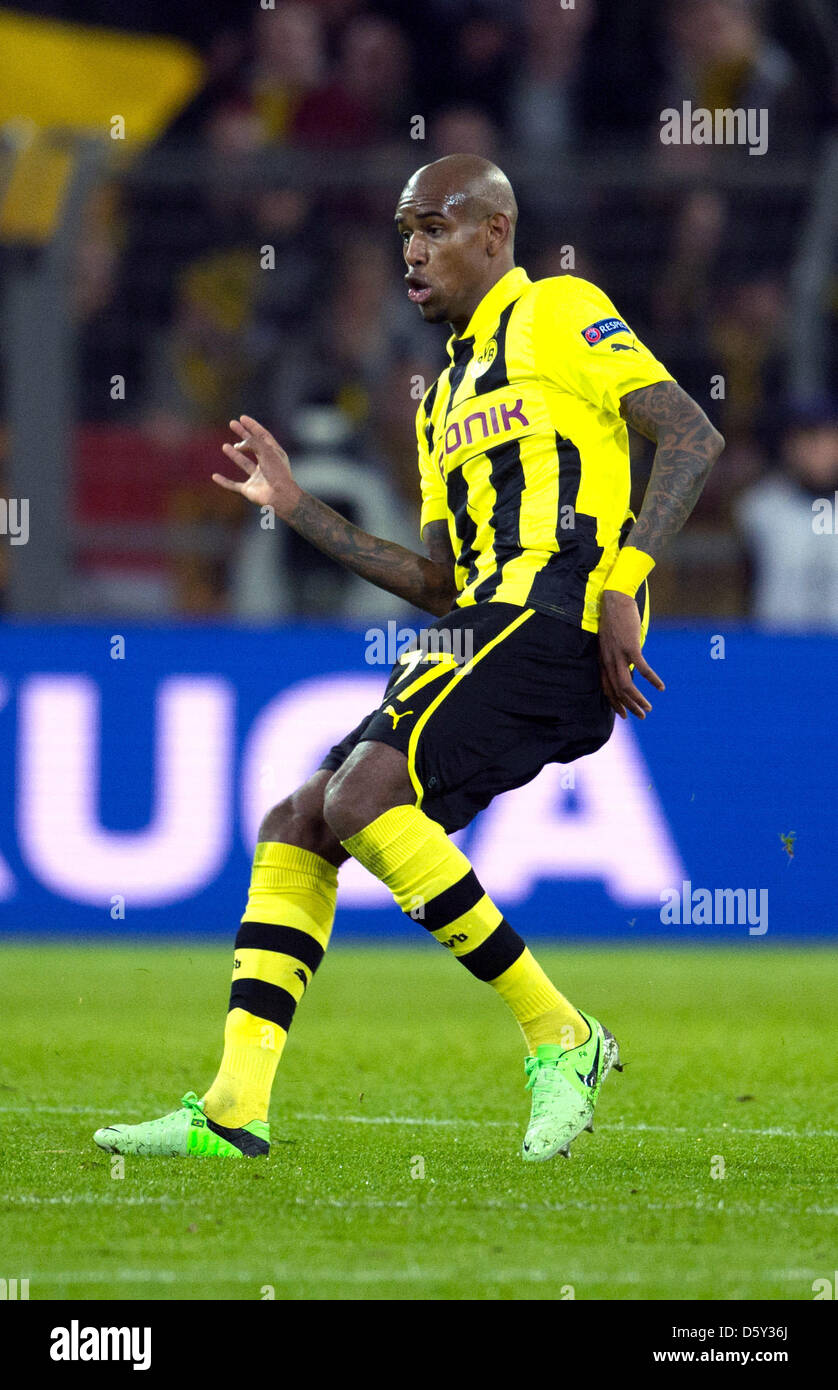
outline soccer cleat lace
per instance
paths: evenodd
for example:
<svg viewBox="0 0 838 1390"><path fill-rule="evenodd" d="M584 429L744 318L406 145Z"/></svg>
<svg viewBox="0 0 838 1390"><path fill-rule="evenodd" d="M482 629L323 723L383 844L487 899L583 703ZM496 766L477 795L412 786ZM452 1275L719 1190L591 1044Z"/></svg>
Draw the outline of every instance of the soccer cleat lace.
<svg viewBox="0 0 838 1390"><path fill-rule="evenodd" d="M150 1157L167 1156L267 1157L270 1149L269 1122L256 1120L241 1128L228 1128L215 1123L205 1115L202 1102L193 1091L182 1097L181 1108L155 1120L134 1125L116 1125L98 1129L92 1138L99 1147L113 1153Z"/></svg>
<svg viewBox="0 0 838 1390"><path fill-rule="evenodd" d="M544 1161L560 1153L569 1158L569 1145L584 1129L593 1132L593 1115L601 1087L611 1068L622 1070L617 1041L593 1016L582 1014L591 1031L589 1039L578 1047L567 1050L557 1045L541 1044L534 1056L526 1057L527 1089L532 1090L532 1108L530 1122L522 1145L522 1156L525 1161Z"/></svg>

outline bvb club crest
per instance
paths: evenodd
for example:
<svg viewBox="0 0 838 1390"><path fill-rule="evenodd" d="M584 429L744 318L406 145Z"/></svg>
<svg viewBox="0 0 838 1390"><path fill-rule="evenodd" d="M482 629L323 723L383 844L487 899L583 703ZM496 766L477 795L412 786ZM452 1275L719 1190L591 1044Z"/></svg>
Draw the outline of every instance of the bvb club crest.
<svg viewBox="0 0 838 1390"><path fill-rule="evenodd" d="M490 366L494 360L497 353L497 346L496 339L491 338L474 362L473 371L473 376L481 376Z"/></svg>

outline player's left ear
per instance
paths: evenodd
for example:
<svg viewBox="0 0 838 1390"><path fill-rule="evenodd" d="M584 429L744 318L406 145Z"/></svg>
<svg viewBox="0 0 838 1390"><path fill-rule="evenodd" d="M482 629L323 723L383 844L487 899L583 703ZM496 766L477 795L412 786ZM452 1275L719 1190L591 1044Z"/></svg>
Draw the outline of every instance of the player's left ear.
<svg viewBox="0 0 838 1390"><path fill-rule="evenodd" d="M511 234L511 225L509 217L504 213L496 212L487 219L487 252L492 256L496 254L507 245Z"/></svg>

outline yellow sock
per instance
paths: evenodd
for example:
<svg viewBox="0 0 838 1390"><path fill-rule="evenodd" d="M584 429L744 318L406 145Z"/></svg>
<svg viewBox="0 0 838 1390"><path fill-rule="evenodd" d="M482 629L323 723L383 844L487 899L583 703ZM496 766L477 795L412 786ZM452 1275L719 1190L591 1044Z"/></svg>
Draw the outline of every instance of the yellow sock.
<svg viewBox="0 0 838 1390"><path fill-rule="evenodd" d="M513 1012L524 1036L529 1052L534 1054L540 1044L558 1044L567 1050L581 1045L590 1035L590 1028L578 1012L554 986L526 947L516 961L500 976L491 982Z"/></svg>
<svg viewBox="0 0 838 1390"><path fill-rule="evenodd" d="M465 855L453 844L442 827L415 806L399 806L389 810L344 843L344 848L390 889L403 913L418 921L477 978L491 984L509 1006L520 1025L530 1052L546 1041L568 1048L579 1045L589 1037L589 1028L579 1013L554 987L525 944L484 891Z"/></svg>
<svg viewBox="0 0 838 1390"><path fill-rule="evenodd" d="M226 1021L224 1051L219 1071L205 1098L204 1110L215 1122L232 1128L267 1118L272 1084L294 1012L328 945L335 909L337 889L337 869L319 856L301 848L268 841L256 846L248 902L236 940L229 1010Z"/></svg>

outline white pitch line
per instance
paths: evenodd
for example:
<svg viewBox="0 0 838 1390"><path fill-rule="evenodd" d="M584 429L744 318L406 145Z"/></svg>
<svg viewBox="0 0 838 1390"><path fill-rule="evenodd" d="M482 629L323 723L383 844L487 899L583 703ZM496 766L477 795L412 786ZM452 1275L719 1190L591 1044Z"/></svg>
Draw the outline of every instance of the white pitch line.
<svg viewBox="0 0 838 1390"><path fill-rule="evenodd" d="M462 1267L432 1268L413 1267L405 1270L312 1270L308 1269L262 1270L257 1273L246 1270L231 1270L220 1273L207 1270L194 1278L186 1271L128 1269L100 1271L85 1270L32 1273L27 1276L34 1288L39 1281L45 1284L178 1283L251 1284L258 1293L265 1285L317 1283L382 1284L404 1283L422 1280L446 1280L463 1279ZM563 1271L537 1269L493 1268L482 1281L491 1284L498 1282L552 1282L559 1286L571 1283L579 1293L595 1284L636 1285L650 1279L674 1283L697 1282L707 1277L707 1271L698 1269L668 1271L657 1267L651 1272L625 1271L578 1271L572 1268ZM793 1269L773 1271L729 1271L726 1276L727 1283L779 1282L800 1283L818 1277L818 1271Z"/></svg>
<svg viewBox="0 0 838 1390"><path fill-rule="evenodd" d="M459 1117L449 1118L359 1115L351 1114L336 1116L323 1113L296 1112L287 1116L288 1119L302 1121L350 1123L357 1124L408 1126L454 1127L518 1127L518 1121L512 1120L481 1120Z"/></svg>
<svg viewBox="0 0 838 1390"><path fill-rule="evenodd" d="M22 1206L53 1205L57 1206L84 1205L124 1205L128 1206L151 1204L192 1206L196 1199L192 1197L174 1197L169 1194L159 1195L143 1195L132 1197L108 1192L100 1193L96 1192L43 1196L35 1194L0 1194L0 1206L6 1204ZM323 1197L319 1198L310 1198L297 1195L293 1200L296 1205L308 1208L418 1208L420 1204L406 1200L368 1198L356 1200Z"/></svg>
<svg viewBox="0 0 838 1390"><path fill-rule="evenodd" d="M777 1127L763 1128L740 1128L724 1122L701 1126L694 1129L684 1126L659 1126L642 1123L632 1124L618 1122L597 1124L597 1132L641 1132L694 1135L702 1132L711 1133L723 1132L754 1136L808 1139L815 1138L838 1137L838 1130L824 1129L812 1129L800 1130ZM286 1116L290 1120L313 1122L408 1126L455 1126L519 1128L522 1122L515 1120L480 1120L460 1117L446 1118L392 1116L331 1115L314 1112L297 1112Z"/></svg>
<svg viewBox="0 0 838 1390"><path fill-rule="evenodd" d="M200 1276L200 1283L224 1284L233 1282L241 1284L250 1283L257 1292L267 1284L319 1282L326 1281L354 1284L373 1283L387 1284L427 1280L462 1278L462 1269L415 1269L376 1272L372 1270L346 1271L325 1271L297 1270L254 1274L247 1271L233 1271L223 1274L208 1272ZM27 1275L33 1287L39 1279L45 1284L102 1283L120 1282L131 1283L155 1282L168 1284L197 1282L187 1272L128 1270L102 1272L86 1271ZM557 1284L569 1281L555 1273L541 1270L493 1270L489 1282L498 1280L533 1281L541 1282L552 1278ZM615 1276L615 1282L639 1282L642 1275Z"/></svg>
<svg viewBox="0 0 838 1390"><path fill-rule="evenodd" d="M351 1123L381 1125L446 1127L504 1127L517 1126L517 1121L482 1120L460 1117L450 1118L382 1116L332 1115L324 1113L301 1112L287 1115L286 1119L330 1123ZM134 1107L116 1106L78 1107L42 1106L34 1105L28 1106L0 1106L0 1114L24 1114L29 1113L67 1115L92 1114L98 1116L118 1110L122 1116L138 1116L145 1112Z"/></svg>
<svg viewBox="0 0 838 1390"><path fill-rule="evenodd" d="M103 1205L121 1205L170 1204L177 1200L168 1194L158 1195L123 1196L119 1194L103 1193L78 1193L47 1196L32 1194L0 1194L0 1204L22 1205L47 1205L66 1206L78 1204Z"/></svg>
<svg viewBox="0 0 838 1390"><path fill-rule="evenodd" d="M566 1200L518 1201L487 1197L473 1200L468 1210L535 1214L573 1212L614 1214L635 1212L639 1209L649 1212L685 1212L696 1211L711 1213L719 1209L715 1199L659 1201L642 1199L638 1202L570 1198ZM0 1194L0 1207L4 1204L23 1207L38 1206L106 1205L135 1206L150 1204L165 1206L191 1206L195 1197L174 1197L170 1194L129 1196L108 1192L92 1192L49 1196L33 1194ZM296 1196L285 1201L306 1209L371 1210L385 1209L418 1211L428 1206L437 1211L448 1209L453 1205L462 1210L460 1198L447 1198L435 1186L422 1202L406 1199L365 1197L355 1198ZM723 1209L727 1215L759 1216L788 1213L790 1209L787 1204L762 1202L754 1203L732 1198ZM811 1204L799 1210L798 1214L806 1216L832 1216L838 1214L838 1206Z"/></svg>
<svg viewBox="0 0 838 1390"><path fill-rule="evenodd" d="M777 1126L762 1128L748 1128L732 1125L727 1122L720 1122L696 1127L655 1125L643 1123L630 1124L619 1122L613 1123L606 1123L601 1126L602 1130L617 1133L621 1131L693 1135L700 1133L723 1133L774 1138L838 1138L838 1130L830 1129L791 1129Z"/></svg>
<svg viewBox="0 0 838 1390"><path fill-rule="evenodd" d="M0 1113L14 1114L35 1112L39 1114L78 1115L86 1114L101 1115L110 1107L104 1106L55 1106L33 1103L28 1105L0 1106ZM109 1108L114 1109L118 1108L122 1114L139 1115L144 1112L135 1107L114 1106Z"/></svg>
<svg viewBox="0 0 838 1390"><path fill-rule="evenodd" d="M693 1135L714 1133L783 1139L838 1138L838 1130L812 1128L800 1129L777 1126L758 1128L742 1127L722 1122L693 1127L674 1125L631 1124L618 1122L597 1124L597 1133L657 1133L667 1135ZM520 1128L524 1120L482 1120L464 1117L443 1118L423 1116L358 1115L354 1114L332 1115L320 1112L294 1112L285 1116L287 1120L321 1123L338 1123L406 1127L423 1127ZM31 1113L65 1115L93 1114L99 1116L118 1110L124 1116L137 1116L146 1112L135 1107L115 1106L54 1106L33 1104L26 1106L0 1106L0 1113L11 1114Z"/></svg>

